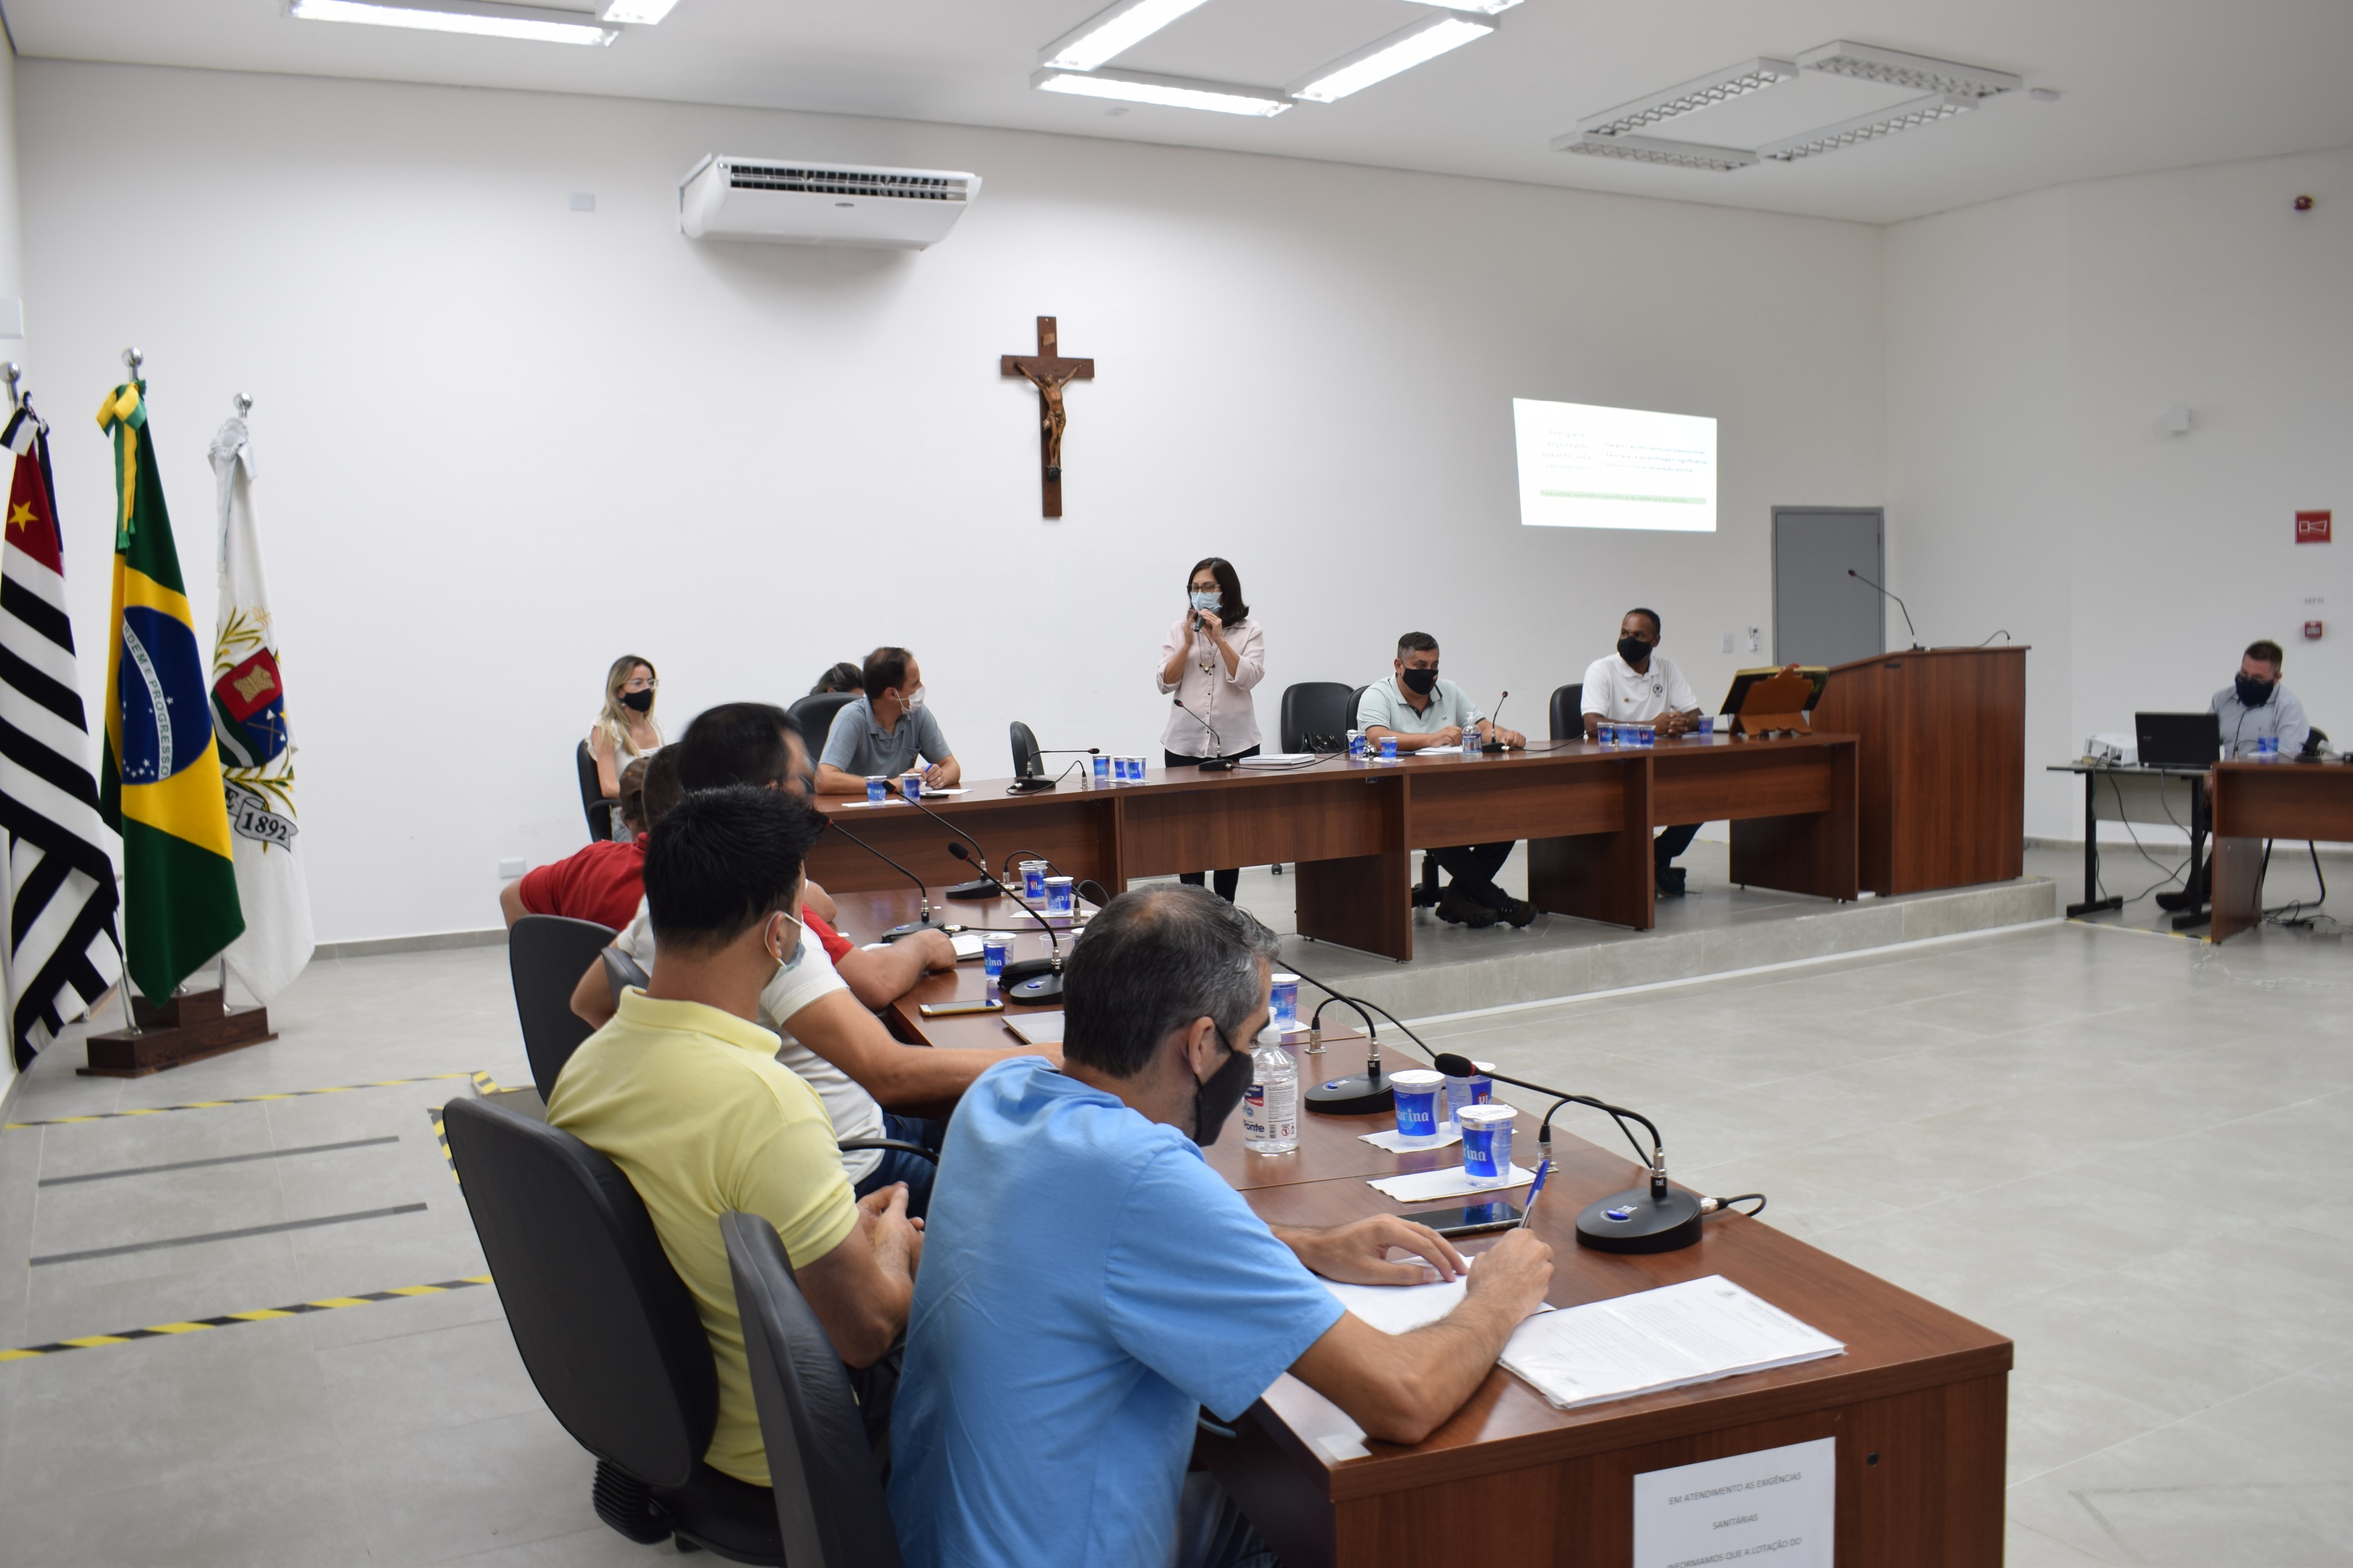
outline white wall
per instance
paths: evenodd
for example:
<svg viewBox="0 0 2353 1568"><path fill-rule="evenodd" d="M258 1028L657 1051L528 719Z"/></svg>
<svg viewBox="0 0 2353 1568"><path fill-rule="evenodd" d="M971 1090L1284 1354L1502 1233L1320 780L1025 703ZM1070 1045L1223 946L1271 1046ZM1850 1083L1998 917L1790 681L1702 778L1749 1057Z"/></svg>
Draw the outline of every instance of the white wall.
<svg viewBox="0 0 2353 1568"><path fill-rule="evenodd" d="M1165 710L1146 675L1196 557L1230 554L1269 634L1268 728L1286 681L1377 678L1403 629L1440 636L1449 672L1482 697L1512 687L1511 721L1540 733L1546 695L1609 646L1625 606L1651 603L1704 698L1749 656L1719 652L1723 632L1767 623L1769 506L1881 500L1881 236L1862 226L1451 178L1023 133L625 101L28 61L21 78L28 290L40 331L35 374L55 410L94 406L127 342L147 352L155 426L193 602L208 627L211 481L202 451L237 389L254 395L260 514L288 658L319 936L329 941L491 925L498 858L554 858L582 837L569 761L608 660L626 647L658 661L671 731L712 700L797 696L823 666L884 640L910 644L969 773L1005 773L1007 720L1027 720L1047 742L1153 750ZM1721 420L1721 531L1712 537L1524 531L1517 525L1508 399L1517 395L1707 414ZM687 243L674 232L677 177L710 151L974 169L989 187L948 241L921 256ZM1071 393L1064 521L1037 517L1035 397L997 374L1042 312L1060 316L1064 353L1096 356L1100 379ZM79 418L59 418L59 478L80 647L104 648L106 444Z"/></svg>
<svg viewBox="0 0 2353 1568"><path fill-rule="evenodd" d="M2081 838L2081 784L2042 768L2078 753L2090 732L2130 730L2136 710L2197 710L2235 673L2245 643L2267 636L2286 647L2285 681L2340 746L2353 742L2353 542L2296 547L2294 511L2331 507L2353 527L2353 149L2084 183L1894 226L1886 232L1887 473L1892 570L1931 644L1975 641L2000 626L2031 643L2027 833ZM2178 401L2194 410L2190 433L2168 435L2165 414ZM2307 618L2329 627L2316 644L2299 635ZM2318 198L2313 212L2293 210L2299 193Z"/></svg>

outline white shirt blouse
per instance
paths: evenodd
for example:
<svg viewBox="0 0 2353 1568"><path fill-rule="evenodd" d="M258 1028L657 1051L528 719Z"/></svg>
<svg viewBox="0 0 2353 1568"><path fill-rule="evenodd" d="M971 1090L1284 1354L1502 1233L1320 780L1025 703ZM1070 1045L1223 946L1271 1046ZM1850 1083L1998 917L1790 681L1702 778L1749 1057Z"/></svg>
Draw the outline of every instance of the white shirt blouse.
<svg viewBox="0 0 2353 1568"><path fill-rule="evenodd" d="M1698 700L1681 672L1671 660L1653 651L1644 671L1637 672L1615 651L1590 664L1585 675L1581 698L1582 711L1613 721L1650 722L1667 711L1689 711L1699 708Z"/></svg>
<svg viewBox="0 0 2353 1568"><path fill-rule="evenodd" d="M1165 638L1155 674L1155 689L1185 703L1180 711L1172 701L1163 738L1165 751L1185 756L1234 755L1261 743L1251 692L1264 676L1262 635L1254 617L1227 629L1226 637L1238 655L1237 666L1229 675L1222 654L1207 634L1193 631L1189 611L1176 619ZM1160 673L1181 647L1187 656L1176 684L1160 679Z"/></svg>

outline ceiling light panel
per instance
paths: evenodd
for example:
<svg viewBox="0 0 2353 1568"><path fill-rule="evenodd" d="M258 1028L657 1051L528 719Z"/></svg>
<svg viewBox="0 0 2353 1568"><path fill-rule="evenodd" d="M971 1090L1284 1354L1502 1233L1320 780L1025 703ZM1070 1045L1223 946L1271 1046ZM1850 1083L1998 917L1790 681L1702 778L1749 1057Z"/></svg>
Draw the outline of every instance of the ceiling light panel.
<svg viewBox="0 0 2353 1568"><path fill-rule="evenodd" d="M431 7L377 5L356 0L288 0L286 15L296 19L354 24L523 40L589 46L608 45L618 33L618 28L578 19L582 14L501 5L468 4L465 0L443 0Z"/></svg>
<svg viewBox="0 0 2353 1568"><path fill-rule="evenodd" d="M1801 68L1934 93L1972 98L1987 97L2021 88L2023 79L2016 75L1966 64L1841 40L1804 52L1796 58Z"/></svg>
<svg viewBox="0 0 2353 1568"><path fill-rule="evenodd" d="M1206 0L1120 0L1039 52L1040 65L1068 70L1091 71L1204 4Z"/></svg>
<svg viewBox="0 0 2353 1568"><path fill-rule="evenodd" d="M1799 68L1793 61L1759 57L1577 121L1578 131L1609 137L1644 131L1663 121L1714 106L1798 78Z"/></svg>
<svg viewBox="0 0 2353 1568"><path fill-rule="evenodd" d="M1496 31L1497 24L1491 20L1448 13L1417 23L1317 69L1290 89L1291 97L1308 102L1331 103Z"/></svg>
<svg viewBox="0 0 2353 1568"><path fill-rule="evenodd" d="M1758 157L1788 162L1836 150L1968 111L1978 107L1978 98L1939 93L1911 100L1835 124L1764 145L1757 150Z"/></svg>
<svg viewBox="0 0 2353 1568"><path fill-rule="evenodd" d="M1521 0L1412 0L1413 3L1486 16L1493 16L1521 4Z"/></svg>
<svg viewBox="0 0 2353 1568"><path fill-rule="evenodd" d="M1552 150L1656 164L1725 172L1757 163L1757 154L1747 150L1636 135L1603 136L1593 132L1580 132L1554 140Z"/></svg>
<svg viewBox="0 0 2353 1568"><path fill-rule="evenodd" d="M1280 89L1263 89L1131 71L1107 70L1085 73L1049 68L1034 73L1030 83L1036 89L1092 98L1255 117L1272 117L1293 106Z"/></svg>
<svg viewBox="0 0 2353 1568"><path fill-rule="evenodd" d="M598 13L601 19L609 23L652 26L662 22L677 4L677 0L605 0Z"/></svg>

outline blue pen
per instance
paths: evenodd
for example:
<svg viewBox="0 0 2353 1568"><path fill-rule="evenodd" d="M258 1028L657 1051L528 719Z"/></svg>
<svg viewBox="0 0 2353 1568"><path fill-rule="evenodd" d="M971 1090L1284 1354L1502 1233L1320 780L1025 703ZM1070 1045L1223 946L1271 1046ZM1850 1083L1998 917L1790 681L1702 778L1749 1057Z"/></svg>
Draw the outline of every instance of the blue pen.
<svg viewBox="0 0 2353 1568"><path fill-rule="evenodd" d="M1525 1227L1532 1217L1536 1201L1542 1191L1549 1173L1550 1162L1547 1158L1541 1161L1534 1177L1520 1226Z"/></svg>

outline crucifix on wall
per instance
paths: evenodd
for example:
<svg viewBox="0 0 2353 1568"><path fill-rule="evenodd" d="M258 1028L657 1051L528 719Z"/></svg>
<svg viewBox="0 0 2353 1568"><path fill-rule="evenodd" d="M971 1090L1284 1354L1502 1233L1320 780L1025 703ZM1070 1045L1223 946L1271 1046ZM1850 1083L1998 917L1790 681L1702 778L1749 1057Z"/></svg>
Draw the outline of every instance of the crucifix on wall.
<svg viewBox="0 0 2353 1568"><path fill-rule="evenodd" d="M1065 359L1059 356L1057 319L1050 316L1037 318L1038 352L1034 356L1003 355L1000 363L1002 376L1025 378L1036 387L1039 398L1042 515L1049 518L1061 517L1061 441L1068 420L1063 400L1064 389L1071 380L1092 380L1095 363L1091 359Z"/></svg>

